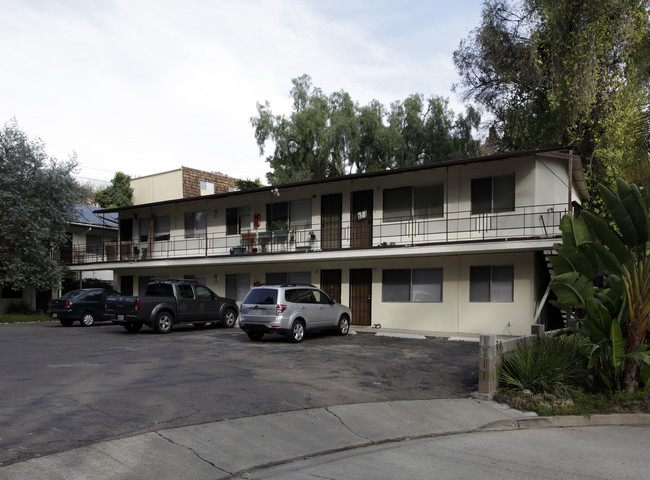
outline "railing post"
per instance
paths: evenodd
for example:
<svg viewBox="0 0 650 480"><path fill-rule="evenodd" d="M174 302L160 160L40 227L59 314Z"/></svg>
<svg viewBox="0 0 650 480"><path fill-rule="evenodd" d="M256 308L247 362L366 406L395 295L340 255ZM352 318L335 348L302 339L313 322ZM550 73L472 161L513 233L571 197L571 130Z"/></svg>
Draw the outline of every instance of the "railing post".
<svg viewBox="0 0 650 480"><path fill-rule="evenodd" d="M479 344L479 395L490 400L497 389L497 339L496 334L481 334Z"/></svg>
<svg viewBox="0 0 650 480"><path fill-rule="evenodd" d="M540 338L544 335L545 327L543 324L535 324L531 325L531 335L534 335Z"/></svg>

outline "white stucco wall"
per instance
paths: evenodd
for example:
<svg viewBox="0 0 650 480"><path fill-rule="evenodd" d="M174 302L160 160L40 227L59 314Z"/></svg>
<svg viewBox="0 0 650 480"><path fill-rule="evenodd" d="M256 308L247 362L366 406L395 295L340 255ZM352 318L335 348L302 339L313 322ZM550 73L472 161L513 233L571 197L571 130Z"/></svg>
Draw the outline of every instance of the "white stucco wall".
<svg viewBox="0 0 650 480"><path fill-rule="evenodd" d="M131 179L131 186L133 189L133 204L136 205L183 198L182 169L172 171Z"/></svg>

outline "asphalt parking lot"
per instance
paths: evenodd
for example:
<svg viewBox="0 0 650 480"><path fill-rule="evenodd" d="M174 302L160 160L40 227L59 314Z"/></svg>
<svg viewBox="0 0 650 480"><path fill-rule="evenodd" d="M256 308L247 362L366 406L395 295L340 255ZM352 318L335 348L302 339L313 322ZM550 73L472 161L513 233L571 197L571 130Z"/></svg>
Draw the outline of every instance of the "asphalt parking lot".
<svg viewBox="0 0 650 480"><path fill-rule="evenodd" d="M130 334L120 327L108 324L87 328L76 326L64 328L57 323L18 325L0 325L0 359L3 371L0 393L0 466L105 440L125 437L149 431L263 414L355 403L466 397L477 387L478 344L431 338L424 340L381 337L368 333L339 337L328 334L309 335L301 344L292 344L282 337L266 336L262 342L252 342L238 329L196 329L192 326L176 328L169 335L156 335L146 328L138 334Z"/></svg>

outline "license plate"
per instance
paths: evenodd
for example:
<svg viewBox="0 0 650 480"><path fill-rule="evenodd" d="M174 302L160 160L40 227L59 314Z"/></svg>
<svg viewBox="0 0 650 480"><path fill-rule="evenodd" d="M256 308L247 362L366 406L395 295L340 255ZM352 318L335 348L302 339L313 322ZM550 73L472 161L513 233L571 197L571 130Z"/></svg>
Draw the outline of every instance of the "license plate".
<svg viewBox="0 0 650 480"><path fill-rule="evenodd" d="M52 316L53 318L57 318L58 316L58 314L57 313L53 313Z"/></svg>
<svg viewBox="0 0 650 480"><path fill-rule="evenodd" d="M261 309L252 309L251 312L253 315L262 315L262 313L263 313Z"/></svg>
<svg viewBox="0 0 650 480"><path fill-rule="evenodd" d="M123 321L124 319L124 315L122 314L118 314L117 316L117 320L119 321Z"/></svg>

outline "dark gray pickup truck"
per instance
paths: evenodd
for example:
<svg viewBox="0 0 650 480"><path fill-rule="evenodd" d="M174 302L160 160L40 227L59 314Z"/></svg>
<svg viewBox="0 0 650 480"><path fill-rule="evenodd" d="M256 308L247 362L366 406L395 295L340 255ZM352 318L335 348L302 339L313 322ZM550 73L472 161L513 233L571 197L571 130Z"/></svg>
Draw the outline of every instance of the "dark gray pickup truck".
<svg viewBox="0 0 650 480"><path fill-rule="evenodd" d="M209 324L218 324L231 328L235 325L239 313L238 308L234 300L218 296L207 287L192 280L165 279L151 282L147 286L143 296L107 296L103 318L124 326L129 332L137 332L146 324L158 333L168 333L174 324L181 323L190 323L197 327L203 327Z"/></svg>

